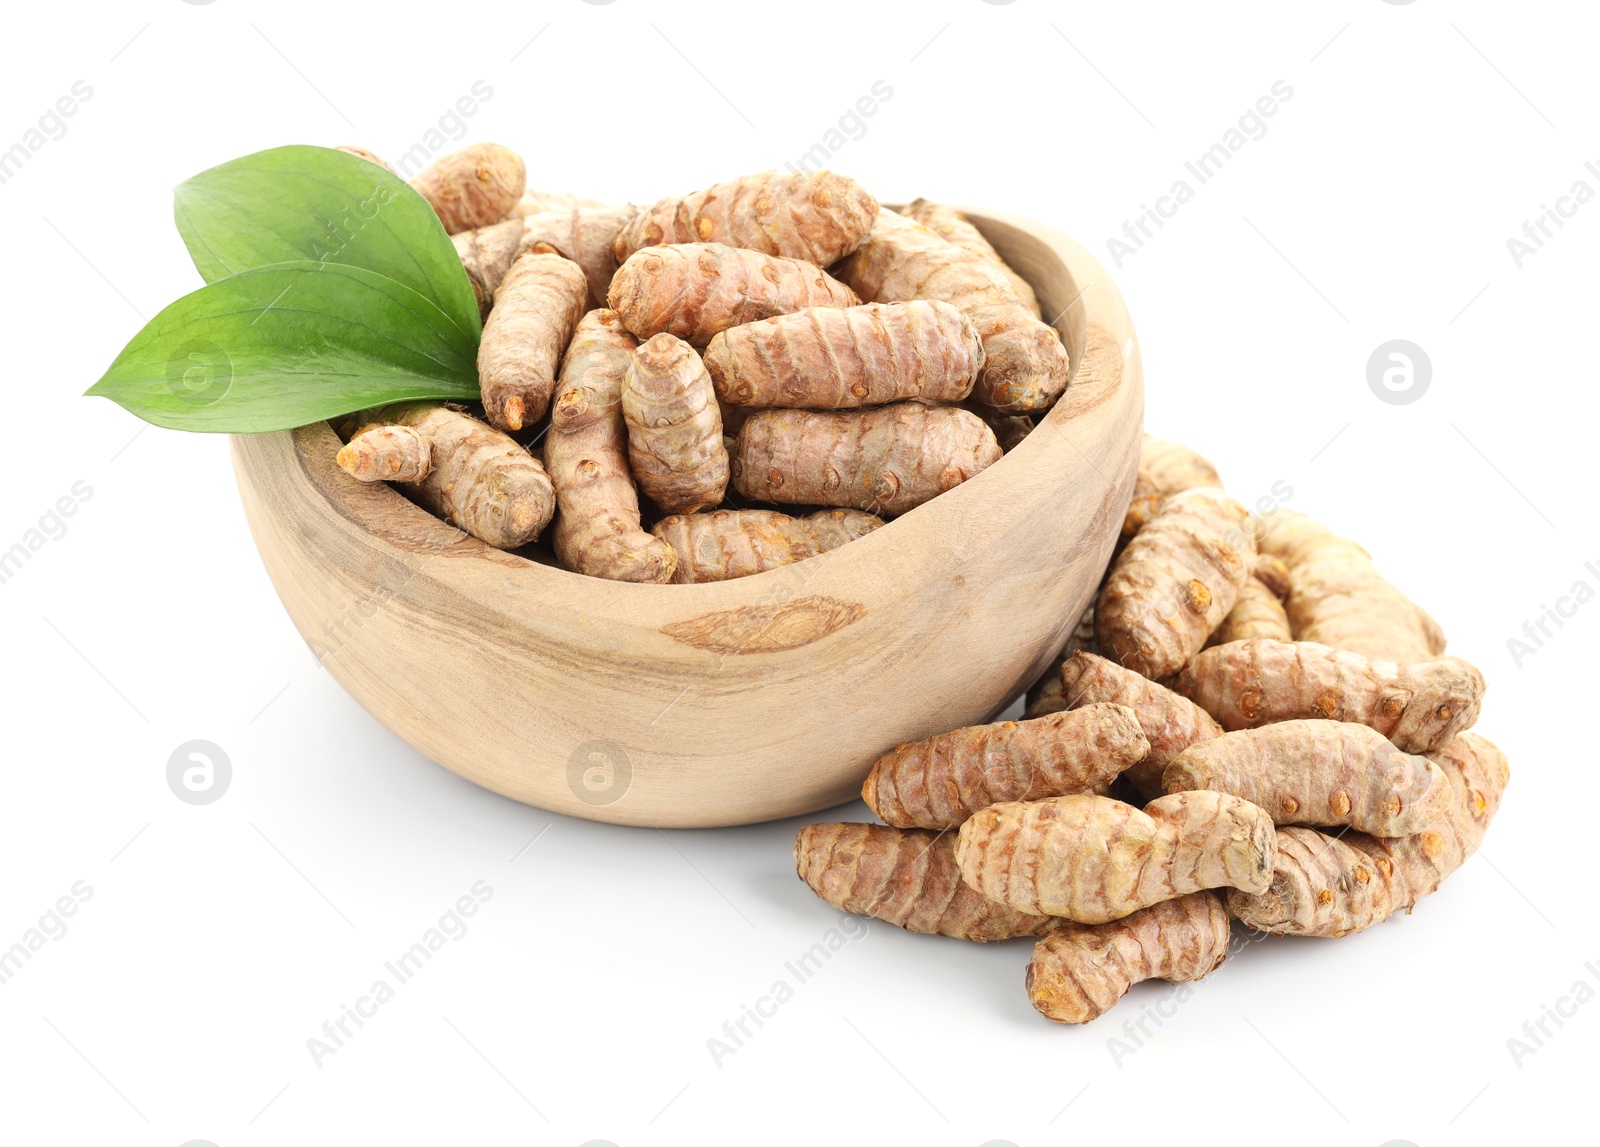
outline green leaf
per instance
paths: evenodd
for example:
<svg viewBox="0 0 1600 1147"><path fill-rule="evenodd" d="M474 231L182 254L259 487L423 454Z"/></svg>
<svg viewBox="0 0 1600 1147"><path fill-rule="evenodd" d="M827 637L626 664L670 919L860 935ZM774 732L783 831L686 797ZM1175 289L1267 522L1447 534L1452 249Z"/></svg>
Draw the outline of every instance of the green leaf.
<svg viewBox="0 0 1600 1147"><path fill-rule="evenodd" d="M263 266L294 261L349 264L386 276L431 299L473 341L481 331L479 310L457 252L430 205L402 179L376 164L340 150L293 144L244 156L199 173L175 190L175 221L199 272L208 283Z"/></svg>
<svg viewBox="0 0 1600 1147"><path fill-rule="evenodd" d="M371 271L347 265L291 262L250 270L209 285L169 305L132 339L88 394L108 397L150 423L180 430L246 433L292 428L384 403L418 399L476 400L480 394L473 352L462 346L460 330L437 306L409 287Z"/></svg>

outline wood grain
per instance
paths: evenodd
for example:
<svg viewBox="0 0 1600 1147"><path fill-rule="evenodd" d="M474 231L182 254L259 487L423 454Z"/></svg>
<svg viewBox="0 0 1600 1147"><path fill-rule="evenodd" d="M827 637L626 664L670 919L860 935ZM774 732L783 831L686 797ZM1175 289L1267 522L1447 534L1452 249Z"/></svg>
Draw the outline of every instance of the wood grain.
<svg viewBox="0 0 1600 1147"><path fill-rule="evenodd" d="M333 463L338 441L326 425L232 439L242 503L267 571L295 625L338 681L379 720L427 756L495 792L555 811L613 823L686 827L742 824L811 812L850 799L876 757L896 744L992 718L1042 670L1086 605L1117 535L1135 475L1143 408L1142 370L1132 322L1114 285L1090 253L1053 230L1021 218L972 210L973 221L1034 288L1073 356L1075 378L1060 402L1016 449L970 481L850 544L796 565L725 583L634 586L560 570L542 550L501 554L433 517L388 486L356 483ZM1096 361L1080 362L1091 322L1105 330Z"/></svg>

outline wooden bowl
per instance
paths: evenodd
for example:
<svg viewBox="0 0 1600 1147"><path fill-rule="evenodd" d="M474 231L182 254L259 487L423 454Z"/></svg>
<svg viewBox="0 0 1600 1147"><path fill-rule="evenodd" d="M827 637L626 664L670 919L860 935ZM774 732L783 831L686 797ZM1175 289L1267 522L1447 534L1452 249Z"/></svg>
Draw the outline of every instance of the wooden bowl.
<svg viewBox="0 0 1600 1147"><path fill-rule="evenodd" d="M812 812L853 798L875 757L897 744L994 717L1046 667L1095 591L1129 501L1139 453L1143 392L1138 345L1122 297L1095 258L1067 237L1027 219L973 210L970 217L1037 293L1071 351L1075 377L1062 400L1017 448L975 478L845 547L784 569L719 584L636 585L591 578L483 545L426 512L386 485L357 483L336 466L337 439L327 424L231 440L242 501L263 562L292 620L334 677L379 720L431 759L498 793L554 811L611 823L687 827L735 825ZM1091 323L1107 333L1084 358Z"/></svg>

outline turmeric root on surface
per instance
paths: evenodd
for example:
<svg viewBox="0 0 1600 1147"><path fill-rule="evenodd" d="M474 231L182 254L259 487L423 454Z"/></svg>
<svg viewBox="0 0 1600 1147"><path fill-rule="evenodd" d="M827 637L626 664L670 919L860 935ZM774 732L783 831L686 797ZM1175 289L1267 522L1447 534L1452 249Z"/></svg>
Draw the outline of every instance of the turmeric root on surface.
<svg viewBox="0 0 1600 1147"><path fill-rule="evenodd" d="M525 192L526 166L518 155L497 143L478 143L441 157L411 180L411 185L431 204L449 234L486 226L502 220Z"/></svg>
<svg viewBox="0 0 1600 1147"><path fill-rule="evenodd" d="M1232 609L1207 641L1208 647L1245 639L1260 638L1286 642L1291 640L1291 629L1282 601L1288 592L1288 569L1279 558L1269 554L1257 554L1250 577L1245 580Z"/></svg>
<svg viewBox="0 0 1600 1147"><path fill-rule="evenodd" d="M977 417L961 409L906 402L874 409L846 412L762 411L749 416L736 439L733 486L744 499L777 503L852 507L887 516L900 515L978 474L1002 455L992 432Z"/></svg>
<svg viewBox="0 0 1600 1147"><path fill-rule="evenodd" d="M1116 921L1095 925L1065 923L1045 935L1036 945L1025 978L1027 992L1036 1009L1053 1021L1078 1024L1091 1022L1114 1006L1135 983L1153 978L1182 983L1203 978L1221 964L1228 954L1230 931L1229 916L1216 892L1200 891L1152 905Z"/></svg>
<svg viewBox="0 0 1600 1147"><path fill-rule="evenodd" d="M1141 441L1140 471L1147 475L1156 490L1165 496L1200 487L1222 487L1222 482L1215 467L1205 458L1190 448L1178 442L1159 438L1146 433Z"/></svg>
<svg viewBox="0 0 1600 1147"><path fill-rule="evenodd" d="M730 580L793 564L821 554L857 538L884 524L881 518L856 510L825 510L801 519L761 508L669 516L654 525L651 532L678 556L674 582L689 583Z"/></svg>
<svg viewBox="0 0 1600 1147"><path fill-rule="evenodd" d="M1060 916L1082 923L1105 923L1153 904L1207 888L1232 887L1259 893L1269 887L1276 845L1271 815L1246 800L1216 792L1181 792L1153 800L1143 811L1116 800L1094 795L1068 795L1036 801L997 804L974 813L961 827L955 855L962 877L980 894L1023 912Z"/></svg>
<svg viewBox="0 0 1600 1147"><path fill-rule="evenodd" d="M1436 659L1445 651L1445 636L1435 620L1375 571L1371 558L1364 549L1305 515L1281 509L1270 516L1259 549L1282 559L1288 568L1290 584L1287 611L1295 639L1357 652L1375 660L1405 664Z"/></svg>
<svg viewBox="0 0 1600 1147"><path fill-rule="evenodd" d="M718 244L687 244L645 248L628 259L613 277L607 298L629 330L642 340L658 333L670 333L702 348L718 333L733 327L818 306L851 307L861 302L856 293L811 263Z"/></svg>
<svg viewBox="0 0 1600 1147"><path fill-rule="evenodd" d="M1068 708L1103 702L1126 705L1135 711L1151 748L1144 759L1131 767L1123 774L1147 800L1164 795L1162 780L1165 768L1187 747L1221 735L1224 730L1210 715L1193 702L1159 684L1092 653L1079 651L1062 665L1063 695Z"/></svg>
<svg viewBox="0 0 1600 1147"><path fill-rule="evenodd" d="M544 460L556 493L559 511L551 537L554 552L564 566L582 574L627 582L656 583L672 580L678 559L671 548L641 528L639 503L628 460L626 427L621 404L621 389L636 343L611 310L591 310L580 320L564 357L551 408L551 424L544 441Z"/></svg>
<svg viewBox="0 0 1600 1147"><path fill-rule="evenodd" d="M729 457L723 441L720 415L711 382L699 357L688 344L670 334L656 335L638 348L626 376L621 402L628 429L629 457L640 491L667 513L687 513L722 503L729 476Z"/></svg>
<svg viewBox="0 0 1600 1147"><path fill-rule="evenodd" d="M949 304L925 301L892 304L866 304L848 308L816 307L734 327L715 335L706 347L705 362L721 402L739 406L841 409L884 404L910 398L952 403L968 397L985 357L981 343L966 316Z"/></svg>
<svg viewBox="0 0 1600 1147"><path fill-rule="evenodd" d="M1037 719L961 728L914 743L903 744L877 759L862 788L862 798L877 817L899 828L954 828L978 810L1000 802L1025 801L1090 790L1110 782L1129 765L1143 758L1149 747L1134 711L1122 705L1098 704Z"/></svg>
<svg viewBox="0 0 1600 1147"><path fill-rule="evenodd" d="M1226 734L1187 748L1163 772L1166 791L1211 790L1241 797L1269 811L1278 825L1349 826L1374 836L1395 837L1411 835L1437 825L1445 817L1451 797L1450 783L1444 772L1425 757L1404 753L1379 733L1363 725L1331 720L1295 720Z"/></svg>
<svg viewBox="0 0 1600 1147"><path fill-rule="evenodd" d="M1258 893L1229 892L1226 901L1229 914L1258 931L1335 938L1363 930L1413 906L1432 892L1476 850L1498 808L1510 774L1506 759L1497 747L1478 735L1466 732L1430 758L1448 777L1452 792L1447 814L1440 825L1409 837L1385 839L1352 832L1336 838L1309 828L1285 828L1278 831L1278 851L1269 888Z"/></svg>
<svg viewBox="0 0 1600 1147"><path fill-rule="evenodd" d="M1016 295L1004 273L992 263L947 241L925 226L883 209L865 243L837 267L841 279L867 301L894 302L923 299L952 303L969 318L983 343L986 360L974 391L976 399L1004 413L1032 413L1048 409L1064 391L1070 375L1069 357L1057 331L1037 318Z"/></svg>
<svg viewBox="0 0 1600 1147"><path fill-rule="evenodd" d="M952 207L919 198L907 206L904 215L927 227L947 241L994 264L1002 271L1016 294L1037 318L1042 314L1036 294L1030 284L1004 261L995 249L966 216Z"/></svg>
<svg viewBox="0 0 1600 1147"><path fill-rule="evenodd" d="M1309 642L1284 642L1256 639L1216 646L1197 655L1179 674L1173 686L1213 715L1226 730L1244 729L1292 719L1317 718L1359 723L1373 728L1407 752L1427 752L1441 746L1477 720L1486 684L1477 668L1458 658L1444 658L1402 666Z"/></svg>
<svg viewBox="0 0 1600 1147"><path fill-rule="evenodd" d="M863 823L814 823L801 829L794 844L798 875L824 900L843 911L867 915L912 931L983 942L1043 934L1058 923L1047 917L1023 913L985 899L962 880L954 858L955 834L893 828Z"/></svg>
<svg viewBox="0 0 1600 1147"><path fill-rule="evenodd" d="M1197 488L1171 495L1116 560L1096 605L1096 638L1105 656L1154 680L1178 671L1202 646L1233 606L1255 559L1255 545L1245 508L1218 488Z"/></svg>
<svg viewBox="0 0 1600 1147"><path fill-rule="evenodd" d="M1165 494L1158 488L1149 472L1141 468L1136 475L1134 488L1121 531L1120 542L1124 545L1142 529L1154 515L1164 500Z"/></svg>
<svg viewBox="0 0 1600 1147"><path fill-rule="evenodd" d="M516 431L542 418L548 408L559 363L585 308L588 285L579 266L555 254L529 253L517 257L494 295L494 305L484 324L477 360L483 404L489 421L499 428Z"/></svg>
<svg viewBox="0 0 1600 1147"><path fill-rule="evenodd" d="M413 483L416 500L465 532L494 547L509 550L535 541L554 513L555 500L551 482L540 463L514 440L464 413L437 403L405 403L368 410L347 420L344 428L353 432L336 457L339 465L359 480L369 482L384 480Z"/></svg>
<svg viewBox="0 0 1600 1147"><path fill-rule="evenodd" d="M874 197L852 179L829 171L786 173L770 171L722 183L685 196L664 198L645 210L615 239L615 257L621 263L643 247L686 243L717 243L828 266L858 247L872 227L879 207Z"/></svg>

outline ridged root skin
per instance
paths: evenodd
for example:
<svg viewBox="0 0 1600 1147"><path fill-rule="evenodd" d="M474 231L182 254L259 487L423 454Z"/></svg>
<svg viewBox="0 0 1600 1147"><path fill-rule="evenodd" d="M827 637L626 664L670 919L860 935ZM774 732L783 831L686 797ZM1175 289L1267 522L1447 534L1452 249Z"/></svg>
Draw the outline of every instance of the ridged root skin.
<svg viewBox="0 0 1600 1147"><path fill-rule="evenodd" d="M1036 294L1031 285L1002 259L996 250L966 216L953 207L919 198L907 206L905 215L930 229L947 241L994 264L1004 273L1013 291L1036 317L1041 317L1042 313Z"/></svg>
<svg viewBox="0 0 1600 1147"><path fill-rule="evenodd" d="M1208 647L1236 641L1259 638L1286 642L1292 640L1292 632L1283 603L1288 591L1287 568L1280 559L1272 555L1258 553L1250 575L1243 585L1233 607L1218 628L1207 640Z"/></svg>
<svg viewBox="0 0 1600 1147"><path fill-rule="evenodd" d="M1401 837L1436 827L1446 818L1453 791L1445 772L1426 758L1402 752L1380 733L1362 725L1331 720L1293 720L1225 734L1188 748L1166 767L1162 782L1168 792L1205 789L1232 794L1265 808L1279 825L1348 826L1376 836Z"/></svg>
<svg viewBox="0 0 1600 1147"><path fill-rule="evenodd" d="M356 434L337 454L336 461L350 475L363 482L389 481L414 484L423 480L431 470L431 447L427 438L411 427L403 425L374 425Z"/></svg>
<svg viewBox="0 0 1600 1147"><path fill-rule="evenodd" d="M540 462L512 438L462 412L440 404L422 402L375 408L346 419L341 429L349 434L349 443L339 452L338 463L348 470L368 467L366 481L382 480L388 465L362 461L368 445L381 441L404 441L408 451L417 439L427 443L428 459L426 470L411 488L418 502L472 536L496 548L513 549L535 541L554 513L555 497L551 482ZM411 433L369 437L389 427L403 428Z"/></svg>
<svg viewBox="0 0 1600 1147"><path fill-rule="evenodd" d="M1123 704L1135 710L1150 746L1147 756L1124 772L1125 776L1147 800L1164 795L1163 770L1188 746L1222 735L1224 729L1197 704L1159 684L1088 651L1079 651L1064 662L1061 672L1064 701L1069 708L1104 702Z"/></svg>
<svg viewBox="0 0 1600 1147"><path fill-rule="evenodd" d="M923 299L948 302L968 316L983 343L986 359L973 393L984 405L1009 414L1035 413L1050 408L1065 389L1071 372L1068 354L1057 331L1040 320L1016 294L1004 271L992 262L945 240L932 230L908 218L883 209L865 243L837 267L841 279L865 299L884 303Z"/></svg>
<svg viewBox="0 0 1600 1147"><path fill-rule="evenodd" d="M762 508L668 516L655 524L650 532L676 554L675 583L694 583L730 580L797 563L841 546L885 524L882 519L861 511L836 509L819 511L802 519Z"/></svg>
<svg viewBox="0 0 1600 1147"><path fill-rule="evenodd" d="M1214 465L1197 452L1182 443L1156 437L1147 433L1142 437L1139 469L1146 475L1155 491L1164 497L1190 489L1207 487L1220 488L1223 484Z"/></svg>
<svg viewBox="0 0 1600 1147"><path fill-rule="evenodd" d="M893 826L937 829L955 827L978 810L997 803L1087 792L1106 784L1147 753L1149 746L1133 710L1121 705L1099 704L1036 719L962 728L893 749L876 760L861 792L872 813Z"/></svg>
<svg viewBox="0 0 1600 1147"><path fill-rule="evenodd" d="M1444 745L1476 721L1487 683L1478 669L1458 657L1401 665L1314 643L1250 639L1215 646L1198 654L1178 675L1173 686L1212 714L1226 730L1244 729L1287 720L1317 718L1358 723L1377 730L1407 752L1428 752Z"/></svg>
<svg viewBox="0 0 1600 1147"><path fill-rule="evenodd" d="M908 830L863 823L814 823L799 830L794 847L798 875L824 900L842 911L870 916L912 931L982 942L1041 935L1059 923L1045 916L1019 912L984 898L962 881L954 857L955 835L922 830Z"/></svg>
<svg viewBox="0 0 1600 1147"><path fill-rule="evenodd" d="M687 513L722 502L731 470L722 432L721 417L709 376L693 348L673 335L660 334L640 345L623 382L622 407L628 430L628 448L632 470L640 491L666 513Z"/></svg>
<svg viewBox="0 0 1600 1147"><path fill-rule="evenodd" d="M1286 608L1295 639L1360 653L1372 659L1406 664L1437 659L1445 651L1445 636L1435 620L1377 572L1366 550L1303 514L1279 509L1266 520L1266 528L1260 540L1261 551L1280 557L1288 568L1290 587Z"/></svg>
<svg viewBox="0 0 1600 1147"><path fill-rule="evenodd" d="M411 184L434 209L449 235L482 227L502 220L524 194L526 182L526 169L523 160L509 149L495 143L478 143L441 157L411 180Z"/></svg>
<svg viewBox="0 0 1600 1147"><path fill-rule="evenodd" d="M879 210L876 199L854 180L830 171L787 173L769 171L729 181L683 196L664 198L644 210L616 237L614 253L620 263L642 248L666 244L719 243L827 266L857 248L869 232Z"/></svg>
<svg viewBox="0 0 1600 1147"><path fill-rule="evenodd" d="M1489 740L1467 732L1430 757L1449 779L1451 795L1446 815L1438 826L1408 837L1380 838L1352 831L1336 838L1309 828L1286 828L1278 830L1278 850L1269 887L1260 893L1228 892L1226 902L1229 914L1256 930L1292 935L1340 937L1364 930L1400 911L1410 911L1419 900L1435 891L1478 847L1499 806L1510 775L1505 756Z"/></svg>
<svg viewBox="0 0 1600 1147"><path fill-rule="evenodd" d="M973 477L999 459L1001 452L992 432L980 419L966 410L907 402L862 411L822 412L771 409L752 414L740 429L734 452L733 486L743 498L773 503L851 507L887 517L902 514Z"/></svg>
<svg viewBox="0 0 1600 1147"><path fill-rule="evenodd" d="M814 264L714 243L648 247L630 256L613 277L608 292L609 303L636 338L645 339L659 333L670 333L702 348L717 334L732 327L819 306L849 307L861 304L856 293Z"/></svg>
<svg viewBox="0 0 1600 1147"><path fill-rule="evenodd" d="M1094 795L1070 795L1035 801L997 804L978 811L961 826L955 855L963 878L980 894L1024 912L1058 916L1089 924L1118 919L1147 906L1206 888L1231 887L1260 892L1271 882L1276 845L1271 815L1245 800L1215 792L1182 792L1153 800L1143 811L1116 800Z"/></svg>
<svg viewBox="0 0 1600 1147"><path fill-rule="evenodd" d="M521 241L524 229L521 219L513 219L451 235L451 239L471 285L482 317L486 319L492 309L495 293L521 250Z"/></svg>
<svg viewBox="0 0 1600 1147"><path fill-rule="evenodd" d="M599 308L581 318L564 358L551 405L551 424L544 440L544 459L557 496L558 512L550 541L559 560L569 569L591 576L638 583L661 583L673 578L678 559L669 547L642 529L639 504L627 453L627 432L621 404L622 384L636 345L613 312Z"/></svg>
<svg viewBox="0 0 1600 1147"><path fill-rule="evenodd" d="M705 361L721 402L736 406L818 409L846 409L916 398L940 402L957 402L967 397L985 358L981 343L966 316L949 304L923 301L888 304L865 304L849 308L817 307L735 327L714 336L706 348Z"/></svg>
<svg viewBox="0 0 1600 1147"><path fill-rule="evenodd" d="M1252 567L1257 552L1247 510L1218 488L1193 488L1168 497L1117 558L1097 601L1096 638L1106 657L1155 681L1175 673L1195 654L1231 610Z"/></svg>
<svg viewBox="0 0 1600 1147"><path fill-rule="evenodd" d="M517 257L494 294L494 304L483 326L477 361L482 399L488 420L499 429L515 431L539 421L547 411L562 357L585 310L588 287L579 265L552 253L528 252Z"/></svg>
<svg viewBox="0 0 1600 1147"><path fill-rule="evenodd" d="M1098 1018L1118 1002L1135 983L1155 978L1179 983L1202 979L1226 959L1230 940L1229 917L1217 893L1200 891L1150 906L1121 919L1097 925L1063 924L1036 943L1024 983L1033 1006L1045 1017L1060 1023L1083 1024Z"/></svg>

